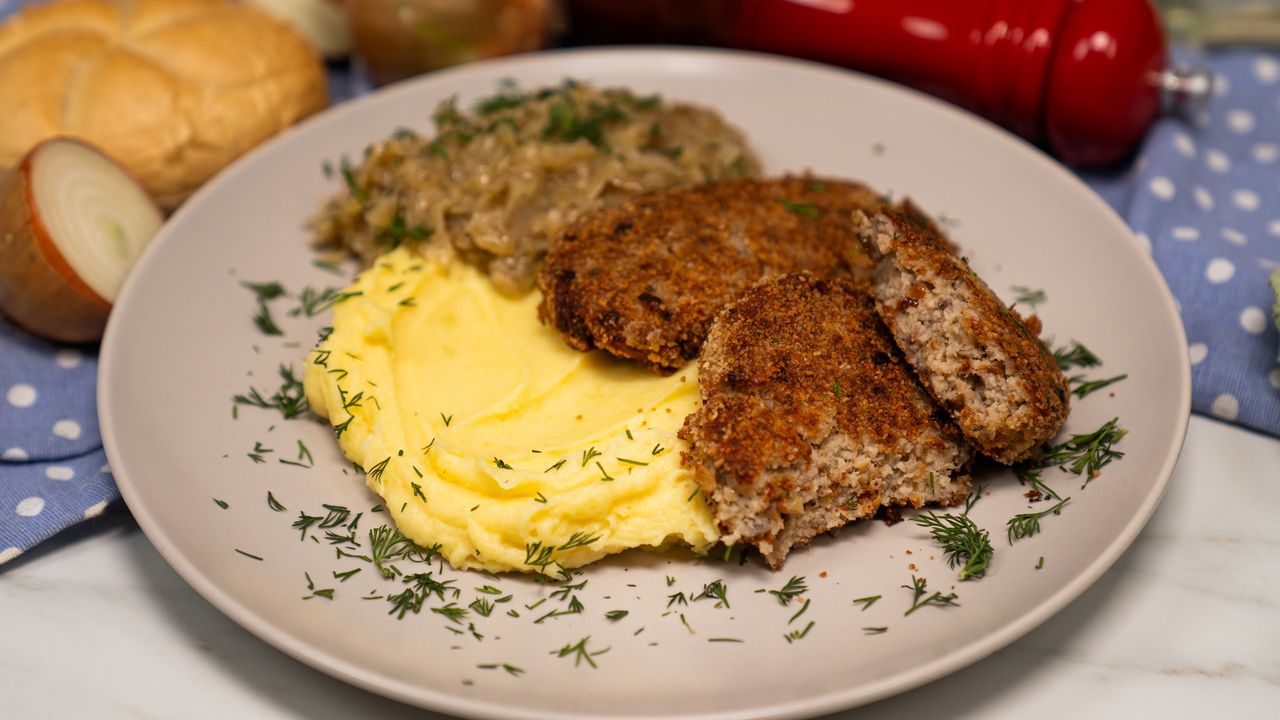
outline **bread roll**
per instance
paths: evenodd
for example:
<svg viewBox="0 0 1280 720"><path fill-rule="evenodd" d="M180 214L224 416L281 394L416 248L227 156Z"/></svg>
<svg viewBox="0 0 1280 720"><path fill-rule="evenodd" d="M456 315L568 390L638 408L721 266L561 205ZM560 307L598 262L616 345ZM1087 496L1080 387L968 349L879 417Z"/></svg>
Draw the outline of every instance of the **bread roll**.
<svg viewBox="0 0 1280 720"><path fill-rule="evenodd" d="M73 0L28 8L0 24L0 109L0 167L12 166L39 141L55 135L77 136L97 145L128 168L167 211L175 207L231 160L295 121L327 105L325 68L308 42L288 24L252 7L215 0Z"/></svg>

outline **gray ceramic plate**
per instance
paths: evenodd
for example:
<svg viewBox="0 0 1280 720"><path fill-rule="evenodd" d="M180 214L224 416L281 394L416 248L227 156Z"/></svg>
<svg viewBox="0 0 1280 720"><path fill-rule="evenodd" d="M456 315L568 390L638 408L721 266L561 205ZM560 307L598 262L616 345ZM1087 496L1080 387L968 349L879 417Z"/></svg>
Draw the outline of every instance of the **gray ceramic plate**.
<svg viewBox="0 0 1280 720"><path fill-rule="evenodd" d="M457 715L502 718L776 718L820 714L904 691L978 660L1023 635L1074 599L1117 559L1150 517L1167 483L1183 439L1189 411L1189 367L1178 312L1145 248L1104 204L1068 172L1019 140L946 105L882 82L812 64L731 52L623 49L539 54L438 73L341 106L286 133L225 171L170 219L124 288L102 347L100 404L106 449L126 501L149 538L176 570L212 603L268 643L338 678L401 700ZM996 543L992 569L981 581L958 582L925 532L912 523L853 526L795 555L777 576L757 566L694 560L683 554L626 554L588 570L579 613L533 621L567 602L549 587L521 579L455 575L462 607L482 594L471 589L492 583L515 597L486 618L473 611L457 625L428 609L397 622L384 599L360 599L400 589L368 567L343 583L332 574L363 565L289 527L301 510L318 515L324 502L367 511L376 501L340 457L327 427L244 407L233 421L231 397L253 386L275 389L278 364L299 364L325 318L281 318L286 337L264 338L250 321L255 302L240 282L277 280L294 290L343 282L313 265L304 222L337 181L325 178L320 166L404 126L427 130L433 105L454 93L466 104L512 77L525 87L558 83L568 76L711 105L746 130L771 172L811 170L870 181L956 221L951 230L980 273L1007 299L1016 285L1045 290L1039 313L1058 342L1079 339L1106 361L1097 375L1130 374L1127 380L1076 403L1067 431L1088 432L1115 416L1130 432L1118 447L1126 454L1087 487L1053 469L1045 478L1072 500L1060 515L1044 518L1040 534L1010 546L1004 524L1029 508L1024 491L1008 471L986 473L989 492L971 513ZM912 575L929 579L929 589L957 593L958 607L927 607L907 617ZM782 605L773 594L792 576L804 577L810 603ZM717 578L728 588L728 609L706 599L681 604ZM555 652L586 637L597 668ZM311 470L273 461L294 454L299 440L315 455ZM276 452L259 465L246 457L259 441ZM306 574L334 597L309 599ZM853 599L881 595L865 612ZM289 510L268 509L268 490ZM367 513L358 532L382 523ZM621 620L606 620L609 610L628 610Z"/></svg>

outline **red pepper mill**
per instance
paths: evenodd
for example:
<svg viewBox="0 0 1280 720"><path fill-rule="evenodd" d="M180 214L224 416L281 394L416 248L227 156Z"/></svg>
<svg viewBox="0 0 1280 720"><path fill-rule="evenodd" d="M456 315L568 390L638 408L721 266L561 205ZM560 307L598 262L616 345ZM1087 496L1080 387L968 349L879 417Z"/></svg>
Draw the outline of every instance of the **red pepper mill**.
<svg viewBox="0 0 1280 720"><path fill-rule="evenodd" d="M1077 166L1099 166L1116 162L1131 153L1159 113L1190 110L1207 98L1211 80L1206 73L1169 67L1161 24L1148 0L741 0L734 40L741 47L817 59L887 77L941 96L1007 127L1034 142L1047 144L1060 158Z"/></svg>

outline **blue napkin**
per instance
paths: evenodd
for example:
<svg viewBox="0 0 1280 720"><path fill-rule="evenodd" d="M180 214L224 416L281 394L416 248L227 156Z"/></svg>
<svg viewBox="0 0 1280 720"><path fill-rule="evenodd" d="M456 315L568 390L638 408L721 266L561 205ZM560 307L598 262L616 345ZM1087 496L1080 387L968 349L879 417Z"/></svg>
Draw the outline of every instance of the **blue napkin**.
<svg viewBox="0 0 1280 720"><path fill-rule="evenodd" d="M1164 119L1152 130L1132 167L1119 175L1083 177L1147 243L1181 310L1189 344L1194 411L1274 435L1280 435L1280 366L1275 362L1280 339L1269 315L1274 298L1267 279L1280 261L1280 55L1233 49L1202 58L1183 53L1178 59L1197 65L1206 64L1216 72L1214 96L1205 116L1192 123Z"/></svg>
<svg viewBox="0 0 1280 720"><path fill-rule="evenodd" d="M1131 166L1116 174L1082 176L1146 241L1181 307L1193 366L1193 411L1280 436L1280 367L1276 366L1277 332L1268 320L1271 300L1267 277L1280 259L1280 55L1233 50L1194 60L1215 70L1220 78L1216 95L1203 122L1191 124L1169 118L1159 121ZM95 515L119 495L105 462L96 420L95 395L96 354L93 348L68 348L33 338L0 320L0 565L66 527ZM329 76L335 102L369 91L369 84L360 72L335 67ZM14 0L0 0L0 19L14 8Z"/></svg>

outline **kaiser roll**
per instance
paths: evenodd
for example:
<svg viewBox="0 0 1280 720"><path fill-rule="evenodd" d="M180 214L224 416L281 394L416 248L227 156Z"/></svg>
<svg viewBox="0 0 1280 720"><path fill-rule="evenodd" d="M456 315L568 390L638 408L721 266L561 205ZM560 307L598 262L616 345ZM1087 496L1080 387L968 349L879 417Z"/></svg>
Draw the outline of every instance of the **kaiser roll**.
<svg viewBox="0 0 1280 720"><path fill-rule="evenodd" d="M40 140L57 135L77 136L97 145L128 168L165 209L173 209L232 159L299 119L327 105L325 70L312 46L288 24L252 7L215 0L73 0L28 8L0 25L0 156L0 167L12 166Z"/></svg>

